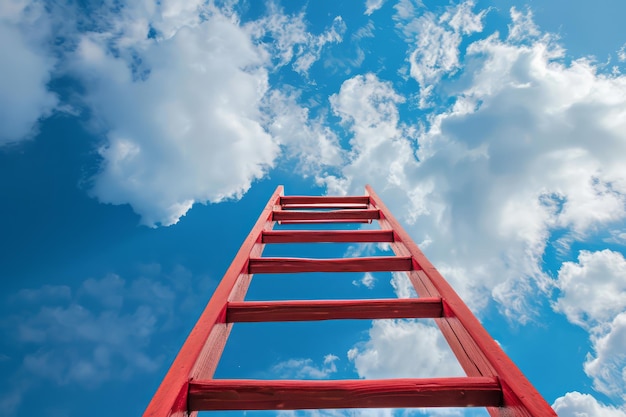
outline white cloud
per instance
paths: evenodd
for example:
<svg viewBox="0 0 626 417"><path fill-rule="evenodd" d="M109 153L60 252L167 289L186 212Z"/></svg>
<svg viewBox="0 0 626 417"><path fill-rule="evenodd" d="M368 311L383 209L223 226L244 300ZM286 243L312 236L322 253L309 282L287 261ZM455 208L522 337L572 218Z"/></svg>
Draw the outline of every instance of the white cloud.
<svg viewBox="0 0 626 417"><path fill-rule="evenodd" d="M341 171L346 181L357 179L366 182L369 174L383 177L391 184L401 185L404 181L404 167L413 160L411 143L402 137L403 130L399 123L399 116L396 104L405 101L393 89L390 83L380 81L374 74L353 77L343 83L339 93L330 97L332 109L352 135L350 142L351 151L348 156L348 163ZM319 182L327 184L330 193L347 193L341 182L336 182L329 176L319 178ZM403 155L400 159L395 158L399 155ZM333 188L333 182L337 185Z"/></svg>
<svg viewBox="0 0 626 417"><path fill-rule="evenodd" d="M626 345L626 310L616 316L606 329L598 330L591 337L594 349L594 354L588 354L584 367L585 373L593 379L594 383L594 389L605 394L615 397L621 396L622 400L626 400L626 352L624 348Z"/></svg>
<svg viewBox="0 0 626 417"><path fill-rule="evenodd" d="M352 283L353 285L358 286L362 285L369 289L373 289L376 281L376 278L370 273L368 272L367 271L359 281L355 280Z"/></svg>
<svg viewBox="0 0 626 417"><path fill-rule="evenodd" d="M560 268L556 284L560 291L559 296L553 306L555 310L564 313L569 321L586 329L589 333L594 352L588 353L584 367L586 374L593 379L595 390L614 397L623 395L626 385L626 354L623 349L626 344L626 261L623 254L608 250L594 252L580 251L578 258L578 263L566 262Z"/></svg>
<svg viewBox="0 0 626 417"><path fill-rule="evenodd" d="M370 15L377 10L378 10L384 5L385 1L386 0L366 0L365 5L366 9L364 13L364 14L369 16Z"/></svg>
<svg viewBox="0 0 626 417"><path fill-rule="evenodd" d="M369 339L365 342L358 344L348 352L348 358L353 361L358 375L362 378L370 379L410 377L415 378L450 376L461 376L465 375L438 328L416 320L375 320L369 332Z"/></svg>
<svg viewBox="0 0 626 417"><path fill-rule="evenodd" d="M626 62L626 42L618 51L617 54L619 63L620 62Z"/></svg>
<svg viewBox="0 0 626 417"><path fill-rule="evenodd" d="M556 283L561 292L554 306L555 310L559 311L566 315L569 321L588 329L611 321L619 313L626 310L626 261L621 253L608 250L594 252L580 251L578 258L578 263L568 262L563 263L558 273L558 279Z"/></svg>
<svg viewBox="0 0 626 417"><path fill-rule="evenodd" d="M442 77L456 72L462 66L459 59L460 53L459 48L463 37L477 32L481 32L483 28L482 20L487 11L476 13L472 12L474 1L467 1L454 6L449 6L444 13L438 16L431 12L425 12L418 16L413 5L409 2L402 2L396 8L396 14L395 18L409 45L408 58L410 66L410 74L418 83L420 87L420 107L427 107L434 87Z"/></svg>
<svg viewBox="0 0 626 417"><path fill-rule="evenodd" d="M276 68L292 63L293 70L302 75L306 76L310 68L320 57L325 45L342 42L346 27L341 16L336 16L329 27L323 33L316 35L308 32L304 11L298 14L288 15L274 3L270 3L267 15L248 24L247 27L256 39L261 39L267 36L271 37L272 41L265 44L275 58L275 64Z"/></svg>
<svg viewBox="0 0 626 417"><path fill-rule="evenodd" d="M560 417L626 417L626 410L611 406L607 406L600 403L592 396L588 394L583 394L575 391L566 393L563 397L557 398L552 406Z"/></svg>
<svg viewBox="0 0 626 417"><path fill-rule="evenodd" d="M392 272L392 279L390 282L393 288L395 293L398 298L416 298L417 296L415 289L412 284L405 272Z"/></svg>
<svg viewBox="0 0 626 417"><path fill-rule="evenodd" d="M51 114L58 104L58 98L46 88L56 64L56 60L45 45L50 23L42 3L26 1L7 1L0 4L0 66L2 73L0 80L0 124L0 146L31 138L37 133L38 122Z"/></svg>
<svg viewBox="0 0 626 417"><path fill-rule="evenodd" d="M512 23L507 26L509 31L507 41L514 42L518 42L538 37L541 33L539 29L533 21L533 15L531 10L527 9L525 13L520 12L513 6L510 11Z"/></svg>
<svg viewBox="0 0 626 417"><path fill-rule="evenodd" d="M95 178L92 192L102 202L116 204L129 203L147 225L176 223L195 202L217 202L229 198L237 198L247 191L253 181L264 176L278 154L278 145L263 128L261 108L263 98L268 88L263 51L254 45L245 31L223 15L216 13L194 28L182 27L172 38L147 43L141 53L143 71L149 74L139 79L133 76L133 70L125 60L111 55L96 36L83 38L77 51L76 67L88 87L86 99L96 116L107 129L107 141L100 150L103 161L101 170Z"/></svg>
<svg viewBox="0 0 626 417"><path fill-rule="evenodd" d="M228 4L219 7L202 1L182 2L173 0L164 2L146 2L129 4L120 11L109 5L103 5L96 20L80 16L92 30L79 35L72 68L86 86L85 100L94 116L94 123L107 137L99 151L102 161L100 172L93 179L92 194L104 203L129 204L141 217L141 222L149 226L174 224L196 203L217 202L242 196L255 180L263 178L274 165L282 146L288 156L297 158L301 172L308 175L330 163L339 165L341 156L334 136L320 118L309 120L308 110L297 105L297 93L269 91L269 73L291 62L295 71L305 75L328 44L341 42L345 27L341 17L336 17L325 31L319 34L308 33L303 13L288 16L274 4L262 18L241 25L237 15ZM290 145L299 140L299 148Z"/></svg>
<svg viewBox="0 0 626 417"><path fill-rule="evenodd" d="M610 236L606 238L602 239L606 242L609 243L614 243L624 245L626 245L626 230L613 229L608 232Z"/></svg>
<svg viewBox="0 0 626 417"><path fill-rule="evenodd" d="M324 120L320 118L310 120L309 109L299 105L296 92L285 89L284 91L275 90L269 93L266 99L265 111L268 118L266 129L283 148L285 155L298 161L298 169L305 177L341 164L343 160L343 152L333 131L324 124Z"/></svg>
<svg viewBox="0 0 626 417"><path fill-rule="evenodd" d="M370 183L401 220L409 224L409 230L416 241L431 241L424 251L473 310L481 310L492 297L509 318L523 322L533 317L532 304L541 298L526 295L551 289L552 281L542 270L544 251L554 230L564 234L563 242L583 241L601 227L612 226L626 218L626 169L621 157L626 151L626 77L599 74L593 64L585 60L575 60L567 64L561 61L564 51L548 37L540 36L524 45L511 44L495 35L469 45L461 81L453 85L459 98L447 110L431 115L425 127L399 124L398 109L403 100L390 85L372 76L359 76L345 82L338 95L331 97L332 109L343 119L351 139L349 161L340 174L319 179L334 193L360 193L365 183ZM377 89L386 93L372 94Z"/></svg>
<svg viewBox="0 0 626 417"><path fill-rule="evenodd" d="M278 363L272 367L272 372L281 376L281 378L310 379L323 379L327 378L332 374L337 372L336 361L340 359L335 355L329 354L325 356L321 365L316 365L313 360L309 358L303 359L291 359Z"/></svg>

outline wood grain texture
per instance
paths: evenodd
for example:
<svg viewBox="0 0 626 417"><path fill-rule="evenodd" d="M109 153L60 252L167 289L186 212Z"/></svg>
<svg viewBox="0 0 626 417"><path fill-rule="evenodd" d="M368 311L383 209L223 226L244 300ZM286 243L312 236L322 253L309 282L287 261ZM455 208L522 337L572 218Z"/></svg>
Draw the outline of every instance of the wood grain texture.
<svg viewBox="0 0 626 417"><path fill-rule="evenodd" d="M363 210L343 210L321 211L298 211L278 210L273 212L273 221L290 221L313 220L321 221L348 220L370 220L379 218L379 214L378 210L372 209L367 209Z"/></svg>
<svg viewBox="0 0 626 417"><path fill-rule="evenodd" d="M279 205L300 204L341 204L345 203L352 204L369 204L370 202L369 196L281 196Z"/></svg>
<svg viewBox="0 0 626 417"><path fill-rule="evenodd" d="M263 232L262 239L262 243L305 243L328 242L393 242L393 232L384 230L356 230L352 231L338 230L323 231L307 230L273 230Z"/></svg>
<svg viewBox="0 0 626 417"><path fill-rule="evenodd" d="M225 309L228 298L240 274L245 271L251 251L261 241L261 232L266 228L276 204L280 201L280 197L283 192L283 187L279 186L275 190L250 233L243 243L240 249L191 332L187 338L144 413L143 417L169 417L183 413L187 416L187 390L182 388L187 384L198 359L203 350L214 325L216 323L225 321Z"/></svg>
<svg viewBox="0 0 626 417"><path fill-rule="evenodd" d="M283 204L282 207L283 210L293 210L316 209L367 209L369 204L347 203L329 203L307 204L292 204Z"/></svg>
<svg viewBox="0 0 626 417"><path fill-rule="evenodd" d="M430 318L441 317L443 310L441 299L431 298L427 299L387 299L365 300L320 300L233 302L228 303L226 318L227 322L265 322L288 321L311 321L341 319L384 319L407 318Z"/></svg>
<svg viewBox="0 0 626 417"><path fill-rule="evenodd" d="M279 410L345 408L373 408L444 407L458 407L501 406L502 394L497 379L481 377L477 378L455 378L401 379L371 380L312 381L272 380L224 380L194 381L190 383L189 394L189 409L202 411L215 410L255 410L270 409Z"/></svg>
<svg viewBox="0 0 626 417"><path fill-rule="evenodd" d="M302 224L300 225L309 224L340 224L359 223L364 224L373 222L372 220L366 219L326 219L324 220L285 220L279 221L279 224L289 225L290 224Z"/></svg>
<svg viewBox="0 0 626 417"><path fill-rule="evenodd" d="M381 221L385 220L396 235L396 241L402 243L413 257L414 261L414 269L422 270L438 294L444 301L444 316L457 319L491 367L502 381L504 396L504 403L502 408L489 408L488 410L492 416L507 417L531 417L557 416L557 415L519 369L502 350L480 323L458 295L425 256L369 185L365 189L373 205L381 211ZM454 334L459 343L463 343L463 336ZM465 346L462 350L469 351L473 350L472 346ZM450 343L451 338L446 337Z"/></svg>
<svg viewBox="0 0 626 417"><path fill-rule="evenodd" d="M251 258L249 262L248 272L252 274L319 272L366 272L389 271L407 271L412 269L412 262L410 257L381 257L341 258L331 259L289 258Z"/></svg>

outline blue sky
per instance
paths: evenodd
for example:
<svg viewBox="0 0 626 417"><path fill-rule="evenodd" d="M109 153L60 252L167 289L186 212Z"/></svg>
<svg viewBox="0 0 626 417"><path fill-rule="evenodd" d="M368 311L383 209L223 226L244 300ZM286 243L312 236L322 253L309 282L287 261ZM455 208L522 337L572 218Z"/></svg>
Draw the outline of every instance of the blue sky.
<svg viewBox="0 0 626 417"><path fill-rule="evenodd" d="M0 3L0 278L0 416L78 417L141 414L186 336L275 187L284 183L287 195L362 194L365 183L370 183L428 256L560 416L626 416L626 120L626 37L622 28L626 5L620 1L454 1L384 0L263 2L154 0L92 2L11 0ZM365 378L456 375L461 370L428 320L235 325L216 376L226 378ZM247 299L412 297L402 274L256 276ZM330 256L383 254L384 246L323 245L314 247L267 247L266 255ZM288 412L279 415L424 415L420 410ZM430 415L486 415L480 410L439 410Z"/></svg>

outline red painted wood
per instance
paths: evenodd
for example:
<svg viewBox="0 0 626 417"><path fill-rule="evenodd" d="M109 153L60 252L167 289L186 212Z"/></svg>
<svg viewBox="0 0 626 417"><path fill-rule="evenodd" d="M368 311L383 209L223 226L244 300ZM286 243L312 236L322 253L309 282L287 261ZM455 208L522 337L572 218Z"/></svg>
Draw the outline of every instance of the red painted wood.
<svg viewBox="0 0 626 417"><path fill-rule="evenodd" d="M317 272L365 272L388 271L406 271L412 269L412 261L410 257L401 257L393 256L389 257L382 256L378 257L345 258L331 259L289 258L251 258L249 262L249 273L253 274Z"/></svg>
<svg viewBox="0 0 626 417"><path fill-rule="evenodd" d="M381 211L381 219L387 220L396 234L397 240L403 243L414 258L414 269L421 269L438 292L445 301L444 316L458 319L478 348L486 358L501 380L504 388L504 409L488 409L493 416L527 416L540 417L557 415L550 406L536 390L529 381L492 338L452 288L425 256L369 185L365 188L373 204Z"/></svg>
<svg viewBox="0 0 626 417"><path fill-rule="evenodd" d="M300 204L341 204L345 203L352 204L370 204L369 196L281 196L279 205Z"/></svg>
<svg viewBox="0 0 626 417"><path fill-rule="evenodd" d="M451 348L462 367L468 376L494 376L496 373L482 352L477 347L467 332L455 317L447 317L445 318L436 318L435 321ZM429 278L422 270L407 272L410 280L420 297L440 297L438 290L434 287ZM390 244L395 254L399 256L410 256L410 252L406 246L396 237L399 240ZM388 220L382 219L379 222L382 228L392 228Z"/></svg>
<svg viewBox="0 0 626 417"><path fill-rule="evenodd" d="M283 186L278 186L231 264L199 319L179 352L144 413L143 417L169 417L186 415L187 395L187 390L183 389L188 382L193 368L196 367L196 362L203 349L215 323L225 320L225 308L227 299L239 276L247 266L249 256L256 243L260 241L262 231L271 219L273 208L280 200L280 196L283 192Z"/></svg>
<svg viewBox="0 0 626 417"><path fill-rule="evenodd" d="M317 204L283 204L282 207L283 210L294 210L317 209L368 209L368 204L348 203L319 203Z"/></svg>
<svg viewBox="0 0 626 417"><path fill-rule="evenodd" d="M343 230L327 231L301 230L272 230L263 232L262 239L262 243L302 243L325 242L393 242L393 232L384 230L361 230L347 231Z"/></svg>
<svg viewBox="0 0 626 417"><path fill-rule="evenodd" d="M278 223L286 225L291 224L326 224L331 223L335 224L354 223L371 223L371 220L367 219L328 219L324 220L283 220Z"/></svg>
<svg viewBox="0 0 626 417"><path fill-rule="evenodd" d="M311 321L341 319L383 319L406 318L430 318L441 317L443 310L441 299L434 298L426 299L387 299L365 300L323 300L235 302L228 302L226 320L228 322L264 322L287 321Z"/></svg>
<svg viewBox="0 0 626 417"><path fill-rule="evenodd" d="M274 211L273 216L273 220L278 221L313 220L365 220L378 219L379 215L378 210L372 209L367 209L365 210L344 210L322 211L292 211L282 210Z"/></svg>
<svg viewBox="0 0 626 417"><path fill-rule="evenodd" d="M277 410L355 408L378 408L395 407L399 408L418 407L460 407L497 406L501 404L502 394L496 378L485 378L456 377L448 378L406 379L317 381L269 380L225 380L191 381L189 391L189 399L190 409L202 411L217 410L255 410L272 409Z"/></svg>

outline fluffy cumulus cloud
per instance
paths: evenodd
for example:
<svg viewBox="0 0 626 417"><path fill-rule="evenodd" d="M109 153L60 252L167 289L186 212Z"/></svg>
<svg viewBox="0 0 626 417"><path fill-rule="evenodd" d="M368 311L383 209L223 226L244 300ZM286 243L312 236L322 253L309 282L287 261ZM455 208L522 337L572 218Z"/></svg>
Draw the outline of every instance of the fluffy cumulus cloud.
<svg viewBox="0 0 626 417"><path fill-rule="evenodd" d="M46 44L51 24L42 4L25 0L23 1L9 1L0 3L0 51L0 66L2 73L0 80L0 127L0 146L32 137L37 131L38 121L49 115L57 105L57 97L47 89L47 85L51 78L51 74L55 67L56 61Z"/></svg>
<svg viewBox="0 0 626 417"><path fill-rule="evenodd" d="M626 261L621 253L607 250L597 252L581 251L578 257L578 262L565 262L560 268L556 285L560 291L560 295L554 305L555 309L565 314L569 321L589 329L610 322L621 312L626 311Z"/></svg>
<svg viewBox="0 0 626 417"><path fill-rule="evenodd" d="M357 372L361 378L373 379L410 377L419 378L451 376L464 376L463 372L438 328L416 320L376 320L369 331L369 338L366 342L357 345L348 352L348 358L353 362Z"/></svg>
<svg viewBox="0 0 626 417"><path fill-rule="evenodd" d="M94 180L93 193L101 202L117 204L129 203L147 225L176 223L195 202L215 202L242 195L255 179L261 178L273 164L278 151L278 145L262 127L260 105L268 88L264 54L237 23L216 11L205 21L194 27L182 26L169 38L142 43L139 57L132 66L125 57L113 55L97 36L84 36L76 53L76 67L88 86L87 101L102 124L108 128L107 141L99 150L103 159L102 168Z"/></svg>
<svg viewBox="0 0 626 417"><path fill-rule="evenodd" d="M560 417L626 417L626 410L615 408L616 407L602 405L592 396L588 394L582 394L578 392L569 392L564 396L557 399L552 406Z"/></svg>
<svg viewBox="0 0 626 417"><path fill-rule="evenodd" d="M288 15L271 3L266 14L243 25L228 3L217 8L213 3L168 1L129 4L120 11L103 8L98 21L88 22L94 30L80 34L73 59L73 71L85 84L84 100L91 110L94 124L103 131L106 138L99 150L102 160L101 169L93 179L92 194L104 203L130 204L143 223L150 226L175 224L196 202L217 202L243 195L255 180L263 178L274 165L281 150L298 161L301 172L305 174L331 163L338 164L341 156L334 135L317 120L309 120L308 110L295 104L297 92L270 90L269 73L291 63L293 70L305 76L327 45L341 41L345 26L340 17L335 18L323 33L315 35L307 31L304 14Z"/></svg>
<svg viewBox="0 0 626 417"><path fill-rule="evenodd" d="M369 175L377 175L391 183L402 184L405 179L405 167L410 167L414 160L411 140L405 139L403 126L399 124L398 104L405 100L395 92L391 84L380 80L373 73L354 77L344 82L338 94L331 96L330 101L334 114L340 117L345 128L352 134L347 164L342 168L341 177L330 175L320 175L319 182L327 185L330 193L343 194L348 192L347 185L361 179L365 182L370 179Z"/></svg>
<svg viewBox="0 0 626 417"><path fill-rule="evenodd" d="M92 126L103 138L98 151L101 158L100 170L92 179L92 195L106 204L130 204L143 223L150 226L175 224L196 202L215 202L239 197L248 190L253 182L266 176L282 150L297 161L301 172L307 175L329 164L340 165L341 157L335 136L323 126L322 119L309 120L308 110L296 104L297 92L269 88L269 74L291 63L291 69L304 77L329 45L341 42L346 28L341 16L330 19L325 30L317 34L308 32L304 12L288 15L272 2L258 19L242 23L232 2L215 2L169 0L92 5L88 15L78 6L69 4L44 6L37 1L15 0L0 5L0 42L4 42L2 62L3 74L0 84L1 122L0 145L24 139L36 133L37 122L57 107L57 98L46 89L56 62L53 56L64 58L58 73L77 77L83 88L80 95L92 118ZM64 41L53 46L48 40L56 37Z"/></svg>
<svg viewBox="0 0 626 417"><path fill-rule="evenodd" d="M626 389L626 354L623 349L626 344L626 261L621 253L605 250L596 252L581 251L577 263L571 262L564 263L559 271L557 285L560 291L559 297L554 304L555 309L564 313L571 322L581 326L589 331L594 352L588 354L584 367L585 372L593 379L595 389L608 395L616 397L623 396Z"/></svg>

